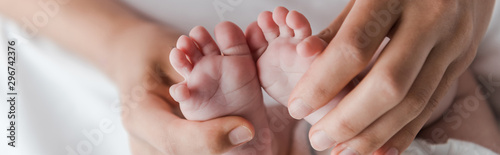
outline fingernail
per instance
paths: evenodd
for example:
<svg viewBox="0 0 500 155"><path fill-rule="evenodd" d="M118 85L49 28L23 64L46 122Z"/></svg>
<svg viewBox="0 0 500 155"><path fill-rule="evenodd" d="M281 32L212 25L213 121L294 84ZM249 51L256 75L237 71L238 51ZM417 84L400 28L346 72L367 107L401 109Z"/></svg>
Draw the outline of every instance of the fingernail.
<svg viewBox="0 0 500 155"><path fill-rule="evenodd" d="M386 155L398 155L399 153L399 151L395 148L394 147L390 149L386 152Z"/></svg>
<svg viewBox="0 0 500 155"><path fill-rule="evenodd" d="M354 150L349 148L347 148L343 150L339 155L359 155L359 153L356 153L358 152Z"/></svg>
<svg viewBox="0 0 500 155"><path fill-rule="evenodd" d="M234 145L238 145L242 143L250 141L253 137L252 133L247 127L243 126L240 126L232 130L229 134L229 138L230 142Z"/></svg>
<svg viewBox="0 0 500 155"><path fill-rule="evenodd" d="M301 119L309 115L313 110L311 107L303 102L302 99L296 99L290 104L289 108L289 112L292 117L296 119Z"/></svg>
<svg viewBox="0 0 500 155"><path fill-rule="evenodd" d="M322 131L318 131L311 136L311 142L312 146L315 150L322 151L327 149L331 147L337 143L327 136L325 132L321 130Z"/></svg>

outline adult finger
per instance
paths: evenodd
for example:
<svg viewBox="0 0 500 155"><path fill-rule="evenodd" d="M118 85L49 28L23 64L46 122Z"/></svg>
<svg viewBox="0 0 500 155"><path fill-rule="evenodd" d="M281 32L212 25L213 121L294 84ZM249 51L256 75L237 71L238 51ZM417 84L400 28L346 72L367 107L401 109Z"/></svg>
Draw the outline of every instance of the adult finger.
<svg viewBox="0 0 500 155"><path fill-rule="evenodd" d="M437 56L436 51L430 55L426 63L403 101L395 107L378 119L362 132L358 135L348 141L343 143L341 147L335 148L333 152L339 152L344 151L347 147L351 150L355 150L361 154L367 154L373 152L378 149L410 122L420 115L427 115L427 113L421 113L426 106L434 92L440 83L447 68L451 61L452 60L442 60L442 57ZM388 153L399 153L400 148L394 149L387 150ZM423 124L419 126L412 126L411 132L412 130L418 131L422 128ZM415 137L408 137L403 141L410 143ZM396 143L403 143L401 140ZM433 105L438 103L429 103ZM425 121L428 119L421 119ZM402 129L408 131L409 129ZM436 100L430 102L436 102Z"/></svg>
<svg viewBox="0 0 500 155"><path fill-rule="evenodd" d="M448 87L445 81L441 81L441 82L436 90L436 92L429 101L429 102L421 113L414 119L397 132L394 136L389 139L384 145L376 152L382 154L387 154L392 155L399 154L407 148L413 141L426 122L429 120L435 107L438 104L439 98L438 96L442 96L446 91Z"/></svg>
<svg viewBox="0 0 500 155"><path fill-rule="evenodd" d="M316 149L321 150L328 148L336 143L341 143L354 137L383 115L401 102L409 90L425 62L429 52L435 44L436 40L431 34L421 33L415 33L420 31L415 31L419 25L412 22L407 22L398 27L399 31L388 44L371 70L356 88L343 98L342 101L316 124L311 128L311 143ZM330 144L324 142L331 141ZM422 38L431 38L429 39L420 39Z"/></svg>
<svg viewBox="0 0 500 155"><path fill-rule="evenodd" d="M412 142L416 136L431 116L435 108L439 103L442 97L446 95L447 91L457 78L465 71L472 61L471 56L469 55L462 55L461 58L457 59L453 62L448 67L443 70L432 72L427 73L429 78L438 73L445 73L440 79L439 83L434 92L428 91L420 91L410 92L407 98L409 106L413 106L413 109L418 109L418 105L414 106L413 103L422 102L427 101L425 106L420 114L414 119L406 125L387 141L381 148L377 150L377 153L388 153L397 154L405 150ZM436 48L436 51L451 50L464 50L462 49ZM421 84L420 87L435 85L435 81L431 83L427 83ZM436 54L430 58L438 59L438 57L443 57L443 55L440 56ZM473 50L477 49L477 47L472 47L467 50ZM421 90L431 90L431 88L421 88ZM441 63L451 63L449 62L444 62L440 60L434 60L437 61L441 61ZM474 54L477 52L469 52L469 54ZM440 64L433 66L429 65L429 67L434 67ZM419 90L419 88L415 88L415 90ZM429 95L431 97L424 98ZM419 85L415 85L415 87L419 86ZM409 112L414 112L410 111L406 111Z"/></svg>
<svg viewBox="0 0 500 155"><path fill-rule="evenodd" d="M355 2L351 11L346 18L335 38L330 43L324 52L320 54L316 60L312 63L310 68L300 80L291 95L289 102L289 111L292 116L297 119L303 118L324 105L340 92L341 89L345 86L358 74L367 66L374 53L399 16L399 10L395 11L388 6L392 0L384 0L382 1L359 1ZM366 16L368 10L372 10L384 16L384 21L379 24L376 16Z"/></svg>
<svg viewBox="0 0 500 155"><path fill-rule="evenodd" d="M307 37L307 38L300 42L297 46L297 51L300 56L305 57L309 57L314 55L323 51L327 45L337 33L340 28L346 17L349 13L354 3L354 1L350 1L345 7L340 14L336 17L334 21L331 22L329 26L322 30L319 34L312 36Z"/></svg>
<svg viewBox="0 0 500 155"><path fill-rule="evenodd" d="M320 33L316 35L318 37L326 42L330 42L337 33L345 19L351 10L353 5L354 5L355 0L351 0L344 8L340 14L335 19L327 28L323 29Z"/></svg>
<svg viewBox="0 0 500 155"><path fill-rule="evenodd" d="M135 106L128 105L121 109L125 109L122 115L123 123L130 134L146 142L164 154L220 154L226 152L234 147L250 141L254 135L254 130L252 125L247 121L240 117L225 117L203 122L190 121L182 119L173 114L168 104L161 98L155 95L148 94L143 101Z"/></svg>

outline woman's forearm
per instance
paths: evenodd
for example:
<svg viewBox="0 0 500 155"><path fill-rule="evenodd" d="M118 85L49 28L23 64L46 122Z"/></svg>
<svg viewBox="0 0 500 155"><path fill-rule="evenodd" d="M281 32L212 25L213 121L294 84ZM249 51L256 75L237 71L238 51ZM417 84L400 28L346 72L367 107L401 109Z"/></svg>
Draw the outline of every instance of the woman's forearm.
<svg viewBox="0 0 500 155"><path fill-rule="evenodd" d="M141 16L117 0L4 0L0 2L0 13L14 20L31 36L45 35L69 50L77 53L77 54L86 58L100 68L114 79L120 74L117 67L124 67L122 63L116 63L116 61L146 61L156 54L144 54L147 52L165 52L158 49L169 49L174 43L178 35L167 31L169 30Z"/></svg>

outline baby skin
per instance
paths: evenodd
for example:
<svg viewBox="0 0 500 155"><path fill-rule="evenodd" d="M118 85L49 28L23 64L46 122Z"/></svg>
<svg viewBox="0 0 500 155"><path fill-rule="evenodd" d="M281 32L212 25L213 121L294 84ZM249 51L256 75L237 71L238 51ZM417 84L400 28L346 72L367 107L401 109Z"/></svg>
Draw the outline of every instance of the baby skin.
<svg viewBox="0 0 500 155"><path fill-rule="evenodd" d="M186 79L182 82L174 85L170 88L170 95L180 103L181 110L186 119L199 121L208 120L223 116L235 115L244 117L254 125L256 135L272 135L270 130L266 113L266 108L263 102L261 86L275 99L281 104L286 105L289 96L294 86L311 64L318 52L323 50L326 44L318 38L311 37L311 29L307 20L302 14L279 7L273 13L265 12L259 15L258 24L253 24L247 29L247 38L237 26L229 22L223 22L215 27L215 37L219 45L213 40L207 30L202 27L194 27L188 36L181 36L178 40L176 47L171 51L170 61L174 69ZM271 152L272 147L282 147L277 144L270 145L273 141L269 138L261 138L267 136L257 136L249 142L231 151L226 154L277 154ZM314 124L338 103L339 97L306 118L309 123ZM248 139L229 139L235 144L246 142ZM348 88L340 94L344 96Z"/></svg>
<svg viewBox="0 0 500 155"><path fill-rule="evenodd" d="M223 22L215 27L215 37L219 45L217 45L208 32L203 27L197 27L192 29L189 36L181 36L178 41L177 47L172 50L170 57L171 63L175 70L184 77L186 81L173 85L170 89L170 93L175 100L179 102L182 113L187 119L203 121L223 116L234 115L244 117L254 125L256 135L273 135L270 130L265 106L263 102L261 87L273 98L280 103L287 106L289 96L298 81L308 69L313 60L325 48L326 43L317 37L311 36L312 31L308 21L303 15L295 11L289 11L285 8L279 7L272 12L264 12L259 15L257 23L253 23L247 28L246 35L235 25L229 22ZM269 136L255 136L250 142L231 150L226 154L277 154L275 147L283 147L270 144L277 142L272 137L279 140L284 138ZM305 118L310 124L314 124L336 106L340 101L356 84L351 83L329 103ZM436 121L451 104L457 91L452 89L443 99L427 124ZM233 144L240 144L250 140L238 138L230 139ZM294 139L294 141L307 141L307 139Z"/></svg>
<svg viewBox="0 0 500 155"><path fill-rule="evenodd" d="M318 53L326 47L326 43L317 37L311 35L312 31L309 23L305 16L296 11L289 11L283 7L278 7L272 12L267 11L260 14L258 18L258 25L254 24L250 25L247 30L247 39L257 61L257 66L261 85L264 89L273 99L286 106L288 105L288 100L292 90L303 75L308 69L310 65ZM350 84L335 98L326 105L314 112L304 119L311 124L314 124L335 106L346 93L352 89L353 85ZM294 111L292 106L290 110Z"/></svg>
<svg viewBox="0 0 500 155"><path fill-rule="evenodd" d="M317 37L311 35L311 29L308 21L303 15L295 11L289 11L285 8L279 7L272 12L264 12L259 15L258 20L258 24L253 24L249 26L246 33L249 46L254 53L254 57L257 61L257 68L261 85L270 96L280 103L286 106L291 92L299 80L308 69L318 53L325 49L326 43ZM472 84L476 82L471 78L465 78L462 75L460 85L456 81L451 87L447 94L443 97L427 122L425 126L435 125L439 125L443 115L450 107L455 102L461 102L457 93L471 88L465 88L464 83ZM310 124L314 124L339 103L344 96L355 87L355 83L353 82L348 85L330 102L304 119ZM470 131L452 130L443 130L450 136L446 138L456 138L480 144L499 144L498 140L482 136L480 140L469 138L463 138L464 135L472 135ZM484 121L485 119L494 120L491 114L470 122L483 122L482 126L488 126L492 131L491 137L499 137L498 129L493 125L494 121ZM362 79L374 63L371 63L357 78ZM379 55L384 46L383 44L375 54ZM488 113L488 110L477 111L477 113ZM420 138L429 139L429 136L422 136ZM294 107L289 107L292 112ZM423 130L429 130L430 126ZM302 141L308 141L303 138ZM292 152L301 151L297 150Z"/></svg>
<svg viewBox="0 0 500 155"><path fill-rule="evenodd" d="M202 121L230 115L241 116L250 121L254 126L256 135L251 141L231 150L226 154L272 154L271 149L271 141L266 112L266 108L263 103L261 88L257 75L256 66L242 30L234 24L229 22L223 22L216 26L215 31L215 37L219 44L218 46L204 27L196 27L191 30L189 37L181 36L178 41L176 47L171 51L170 58L171 64L177 72L185 78L183 82L173 85L170 89L170 93L173 98L180 103L180 108L186 119ZM230 141L233 145L244 143L250 140L242 137L234 136L229 133ZM242 127L239 129L234 129L244 132L250 133L250 129Z"/></svg>

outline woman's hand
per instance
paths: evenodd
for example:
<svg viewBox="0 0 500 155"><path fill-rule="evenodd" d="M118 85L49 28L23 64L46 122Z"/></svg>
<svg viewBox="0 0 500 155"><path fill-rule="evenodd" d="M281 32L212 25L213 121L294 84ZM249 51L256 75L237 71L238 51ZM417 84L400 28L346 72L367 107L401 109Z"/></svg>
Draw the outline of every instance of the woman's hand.
<svg viewBox="0 0 500 155"><path fill-rule="evenodd" d="M219 118L203 122L189 121L176 115L172 106L160 96L148 92L144 98L137 106L126 107L131 110L123 115L123 122L129 134L129 138L132 154L158 154L165 155L188 154L221 154L240 144L233 144L231 140L232 131L243 131L236 129L241 126L245 126L254 132L251 123L240 117L227 117Z"/></svg>
<svg viewBox="0 0 500 155"><path fill-rule="evenodd" d="M378 47L386 36L392 39L385 48L371 70L355 89L351 92L331 111L327 115L311 128L310 133L311 145L318 150L323 150L336 145L332 154L340 153L345 150L359 154L380 153L389 153L396 154L405 150L428 119L441 98L455 79L464 72L474 58L479 44L488 26L495 0L474 1L466 0L351 0L341 15L326 29L318 37L330 42L322 54L315 60L308 71L295 88L289 100L289 111L292 116L299 119L305 117L331 100L354 78L368 65Z"/></svg>
<svg viewBox="0 0 500 155"><path fill-rule="evenodd" d="M34 12L43 14L46 10L39 5L45 5L50 9L57 10L57 16L49 19L48 24L39 27L35 27L37 31L32 31L31 36L45 35L60 45L91 62L111 78L119 86L122 115L122 120L130 136L130 144L135 154L220 154L244 142L240 141L243 136L254 135L253 126L247 121L240 117L226 117L203 122L190 121L183 119L176 102L169 95L169 89L170 85L183 79L171 68L168 56L179 35L167 28L146 19L118 1L84 0L76 0L63 2L53 1L25 0L27 1L0 1L0 13L22 24L25 17L32 17ZM241 125L251 130L252 134L245 130L241 130Z"/></svg>
<svg viewBox="0 0 500 155"><path fill-rule="evenodd" d="M169 58L169 52L175 44L178 35L169 32L164 28L159 28L155 26L145 26L126 30L112 44L118 55L112 56L110 70L113 79L117 82L120 89L122 117L123 123L130 136L130 143L133 154L220 154L246 142L240 140L254 135L253 126L246 120L240 117L224 117L202 122L187 120L183 118L178 105L169 95L169 87L183 78L176 73L170 65ZM246 130L250 129L251 133Z"/></svg>
<svg viewBox="0 0 500 155"><path fill-rule="evenodd" d="M176 102L169 95L169 89L170 85L183 79L171 68L168 56L179 35L162 26L149 20L138 14L120 1L83 0L61 1L50 1L27 0L23 1L0 1L0 13L23 25L26 17L32 17L34 13L45 13L49 11L57 13L49 19L40 19L48 23L25 30L31 32L31 38L42 34L50 38L61 46L91 62L111 78L119 87L123 123L130 134L130 144L135 154L220 154L242 143L241 139L254 135L253 126L247 121L240 117L226 117L203 122L190 121L183 119ZM245 130L241 130L241 126L251 129L252 134Z"/></svg>

